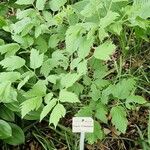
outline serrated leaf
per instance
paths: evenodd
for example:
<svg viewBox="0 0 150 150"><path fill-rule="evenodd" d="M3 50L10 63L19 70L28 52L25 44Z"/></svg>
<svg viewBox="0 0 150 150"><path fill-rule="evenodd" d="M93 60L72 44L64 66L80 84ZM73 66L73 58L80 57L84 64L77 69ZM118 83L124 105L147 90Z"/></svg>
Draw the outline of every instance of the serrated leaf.
<svg viewBox="0 0 150 150"><path fill-rule="evenodd" d="M30 25L32 25L31 20L31 18L27 17L25 18L24 18L21 20L12 25L13 32L16 34L18 34L22 32L23 32L24 29L24 33L21 34L26 35L28 31L28 26L30 29Z"/></svg>
<svg viewBox="0 0 150 150"><path fill-rule="evenodd" d="M109 11L108 11L107 15L103 18L100 20L100 27L103 28L104 28L108 26L116 20L119 16L119 14L115 12Z"/></svg>
<svg viewBox="0 0 150 150"><path fill-rule="evenodd" d="M0 120L0 139L5 139L10 137L11 135L12 137L12 131L11 127L6 121L2 120Z"/></svg>
<svg viewBox="0 0 150 150"><path fill-rule="evenodd" d="M25 65L25 60L17 56L11 56L9 57L8 57L1 61L0 64L1 65L5 68L10 71L20 68Z"/></svg>
<svg viewBox="0 0 150 150"><path fill-rule="evenodd" d="M75 116L80 117L92 117L93 111L92 113L92 109L88 106L84 106L86 107L82 107Z"/></svg>
<svg viewBox="0 0 150 150"><path fill-rule="evenodd" d="M142 96L134 95L129 95L131 96L127 97L126 102L126 107L129 109L133 108L132 107L131 103L142 104L146 103L146 101Z"/></svg>
<svg viewBox="0 0 150 150"><path fill-rule="evenodd" d="M49 59L45 61L42 65L40 72L46 77L48 76L50 72L53 68L58 66L59 65L58 62L53 59Z"/></svg>
<svg viewBox="0 0 150 150"><path fill-rule="evenodd" d="M77 95L71 92L69 92L65 90L61 90L59 94L59 100L62 102L68 102L73 103L80 102Z"/></svg>
<svg viewBox="0 0 150 150"><path fill-rule="evenodd" d="M80 62L77 67L77 71L79 75L85 75L86 74L88 69L87 66L87 60L84 60Z"/></svg>
<svg viewBox="0 0 150 150"><path fill-rule="evenodd" d="M51 10L56 11L58 11L62 5L63 6L67 1L68 0L51 0L49 3Z"/></svg>
<svg viewBox="0 0 150 150"><path fill-rule="evenodd" d="M114 33L120 35L122 28L122 23L118 22L117 22L115 23L114 23L109 26L109 30Z"/></svg>
<svg viewBox="0 0 150 150"><path fill-rule="evenodd" d="M98 33L100 41L102 42L105 38L109 36L107 32L106 32L104 28L99 28L98 32L99 34Z"/></svg>
<svg viewBox="0 0 150 150"><path fill-rule="evenodd" d="M45 95L47 96L44 97L44 101L47 105L49 103L53 96L53 93L49 93Z"/></svg>
<svg viewBox="0 0 150 150"><path fill-rule="evenodd" d="M21 19L32 16L36 16L36 10L32 9L34 8L30 8L28 9L22 10L18 9L16 15L17 19Z"/></svg>
<svg viewBox="0 0 150 150"><path fill-rule="evenodd" d="M36 8L39 10L43 10L46 2L46 0L37 0L36 3Z"/></svg>
<svg viewBox="0 0 150 150"><path fill-rule="evenodd" d="M35 47L40 53L44 53L47 52L48 48L47 41L41 36L40 36L36 39L35 43L36 47ZM42 29L40 30L42 31ZM43 33L44 32L42 32L42 33Z"/></svg>
<svg viewBox="0 0 150 150"><path fill-rule="evenodd" d="M120 82L115 85L114 86L112 89L112 93L114 97L116 97L120 99L126 99L131 93L134 88L136 83L134 79L135 78L130 78L128 79L124 79L120 81Z"/></svg>
<svg viewBox="0 0 150 150"><path fill-rule="evenodd" d="M48 104L44 107L40 115L40 121L49 113L56 104L57 100L58 99L54 99L50 100Z"/></svg>
<svg viewBox="0 0 150 150"><path fill-rule="evenodd" d="M19 44L15 43L12 43L10 44L1 45L0 48L0 53L2 54L9 53L13 55L17 52L20 48Z"/></svg>
<svg viewBox="0 0 150 150"><path fill-rule="evenodd" d="M30 59L30 67L33 69L37 69L38 68L42 65L43 61L44 54L43 56L43 54L39 54L39 51L35 50L37 49L33 49L31 50Z"/></svg>
<svg viewBox="0 0 150 150"><path fill-rule="evenodd" d="M93 143L97 142L97 140L102 140L104 136L104 134L100 125L97 121L94 121L94 132L92 133L87 133L86 136L86 140L87 140L89 144L95 144Z"/></svg>
<svg viewBox="0 0 150 150"><path fill-rule="evenodd" d="M27 83L30 78L30 75L29 75L25 77L18 85L17 89L19 90Z"/></svg>
<svg viewBox="0 0 150 150"><path fill-rule="evenodd" d="M112 43L111 41L107 41L95 49L94 56L96 58L101 60L105 60L105 61L109 59L110 59L110 57L114 52L116 48L117 47L113 44Z"/></svg>
<svg viewBox="0 0 150 150"><path fill-rule="evenodd" d="M39 96L35 97L34 97L25 101L22 103L21 104L21 112L22 118L24 118L26 114L27 115L30 111L36 110L41 106L42 102L42 97L37 97Z"/></svg>
<svg viewBox="0 0 150 150"><path fill-rule="evenodd" d="M68 87L68 91L70 91L74 93L79 96L83 91L84 90L84 86L81 84L77 82L75 83L74 84L74 85L69 88Z"/></svg>
<svg viewBox="0 0 150 150"><path fill-rule="evenodd" d="M9 82L14 82L19 79L20 79L21 76L19 72L4 72L0 73L0 82L11 81Z"/></svg>
<svg viewBox="0 0 150 150"><path fill-rule="evenodd" d="M54 84L56 84L56 82L59 78L59 76L57 75L49 75L46 79L50 82Z"/></svg>
<svg viewBox="0 0 150 150"><path fill-rule="evenodd" d="M79 48L77 52L78 52L78 57L82 59L89 55L90 51L94 41L94 38L91 37L90 39L87 39L87 37L82 37L80 41Z"/></svg>
<svg viewBox="0 0 150 150"><path fill-rule="evenodd" d="M17 0L16 3L20 5L26 5L33 4L34 0Z"/></svg>
<svg viewBox="0 0 150 150"><path fill-rule="evenodd" d="M122 106L116 106L112 108L110 113L112 117L112 123L116 128L116 130L117 128L120 132L125 133L127 128L128 122L127 118L126 117L126 112Z"/></svg>
<svg viewBox="0 0 150 150"><path fill-rule="evenodd" d="M58 43L60 40L57 34L52 34L54 35L51 35L49 39L48 44L50 48L55 48L58 44Z"/></svg>
<svg viewBox="0 0 150 150"><path fill-rule="evenodd" d="M78 58L73 59L70 64L70 66L71 70L75 69L78 65L82 59L78 57Z"/></svg>
<svg viewBox="0 0 150 150"><path fill-rule="evenodd" d="M80 75L76 73L71 73L73 74L69 73L67 74L65 74L61 79L61 85L66 88L71 87L80 77Z"/></svg>
<svg viewBox="0 0 150 150"><path fill-rule="evenodd" d="M98 103L96 106L96 111L95 116L96 118L101 120L102 122L107 123L108 120L106 114L107 116L108 111L107 113L107 109L105 105L101 103Z"/></svg>
<svg viewBox="0 0 150 150"><path fill-rule="evenodd" d="M49 124L53 124L55 127L55 129L60 119L65 116L66 112L66 110L62 104L57 104L54 108L50 116L49 123Z"/></svg>
<svg viewBox="0 0 150 150"><path fill-rule="evenodd" d="M28 98L37 97L35 96L42 97L46 95L47 86L46 88L46 86L47 82L43 80L39 80L32 88L33 89L31 89L24 94L25 97Z"/></svg>

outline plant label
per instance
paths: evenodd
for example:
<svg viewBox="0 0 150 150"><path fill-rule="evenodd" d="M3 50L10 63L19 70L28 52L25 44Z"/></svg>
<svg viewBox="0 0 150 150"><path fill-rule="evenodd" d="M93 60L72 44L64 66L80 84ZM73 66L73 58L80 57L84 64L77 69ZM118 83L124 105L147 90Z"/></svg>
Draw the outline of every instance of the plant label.
<svg viewBox="0 0 150 150"><path fill-rule="evenodd" d="M81 133L79 132L83 133L88 132L88 133L92 133L94 130L94 122L92 118L90 117L73 117L72 126L72 131L75 133Z"/></svg>

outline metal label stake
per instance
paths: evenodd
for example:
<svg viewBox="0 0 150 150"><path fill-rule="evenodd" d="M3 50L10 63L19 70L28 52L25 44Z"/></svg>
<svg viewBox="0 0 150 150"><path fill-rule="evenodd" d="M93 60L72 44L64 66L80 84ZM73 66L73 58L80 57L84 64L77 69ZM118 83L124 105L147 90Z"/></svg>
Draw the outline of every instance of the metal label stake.
<svg viewBox="0 0 150 150"><path fill-rule="evenodd" d="M73 117L72 126L72 131L75 133L80 133L80 146L79 144L80 150L84 150L84 143L85 137L85 133L93 133L94 129L94 122L92 118L90 117Z"/></svg>

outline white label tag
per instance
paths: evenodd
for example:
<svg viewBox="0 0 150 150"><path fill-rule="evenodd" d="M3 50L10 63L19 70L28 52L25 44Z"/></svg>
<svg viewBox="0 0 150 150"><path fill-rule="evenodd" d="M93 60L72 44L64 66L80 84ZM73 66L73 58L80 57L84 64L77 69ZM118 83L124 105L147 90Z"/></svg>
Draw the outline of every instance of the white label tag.
<svg viewBox="0 0 150 150"><path fill-rule="evenodd" d="M72 131L75 133L83 132L87 132L92 133L94 130L94 122L92 118L90 117L73 117L72 127Z"/></svg>

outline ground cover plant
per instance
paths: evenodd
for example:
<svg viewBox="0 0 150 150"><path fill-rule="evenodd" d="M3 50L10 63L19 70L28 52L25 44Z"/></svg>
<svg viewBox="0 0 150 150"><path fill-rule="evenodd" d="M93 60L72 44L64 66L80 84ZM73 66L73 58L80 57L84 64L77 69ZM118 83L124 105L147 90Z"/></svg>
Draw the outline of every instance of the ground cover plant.
<svg viewBox="0 0 150 150"><path fill-rule="evenodd" d="M140 149L149 150L150 138L149 100L150 88L149 72L150 68L150 53L149 49L150 21L150 0L48 0L9 0L0 2L0 109L0 136L2 149L34 149L44 149L48 150L55 149L62 149L77 150L79 137L71 132L71 120L73 116L86 116L94 118L94 132L86 135L86 149L119 149Z"/></svg>

